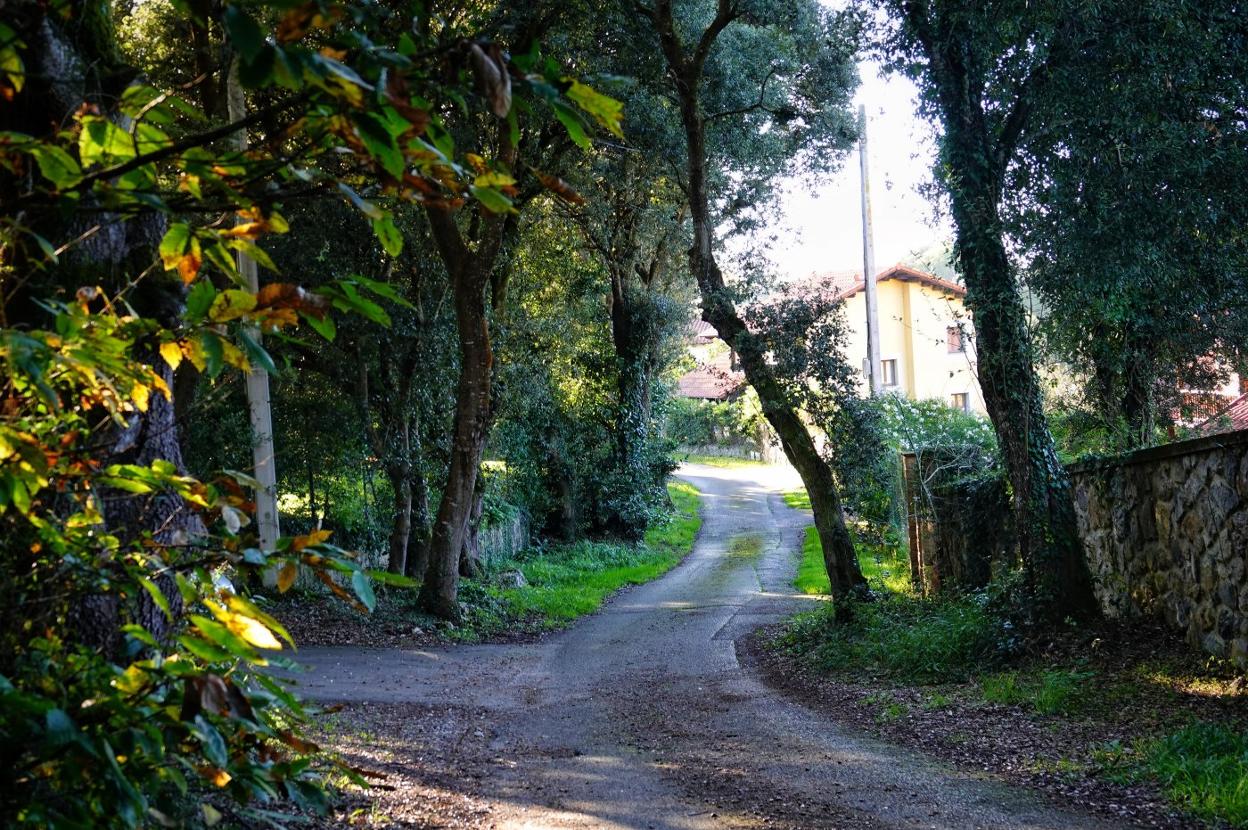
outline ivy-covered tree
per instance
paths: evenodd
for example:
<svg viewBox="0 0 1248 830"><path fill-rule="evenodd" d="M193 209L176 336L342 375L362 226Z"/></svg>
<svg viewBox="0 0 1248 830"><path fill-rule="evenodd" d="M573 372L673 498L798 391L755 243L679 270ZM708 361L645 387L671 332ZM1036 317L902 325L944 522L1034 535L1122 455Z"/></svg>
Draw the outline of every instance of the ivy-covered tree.
<svg viewBox="0 0 1248 830"><path fill-rule="evenodd" d="M1091 583L1077 536L1069 480L1059 460L1045 417L1026 311L1020 293L1016 272L1008 254L1002 206L1008 171L1017 158L1022 137L1038 127L1034 111L1054 75L1084 44L1095 9L1079 3L967 2L960 0L883 0L870 4L885 14L879 33L880 45L894 67L917 80L924 114L938 126L939 156L938 181L947 194L956 232L955 250L959 272L968 290L966 304L975 319L977 374L1010 479L1020 553L1030 590L1042 616L1053 621L1096 613Z"/></svg>
<svg viewBox="0 0 1248 830"><path fill-rule="evenodd" d="M1007 170L1005 214L1010 232L1026 262L1025 279L1048 310L1041 325L1042 341L1052 356L1086 379L1085 398L1112 447L1130 448L1154 441L1158 426L1183 413L1182 389L1208 389L1242 364L1240 349L1248 336L1248 300L1242 278L1248 253L1245 206L1237 190L1248 162L1248 130L1242 116L1248 103L1244 47L1248 26L1237 3L1104 3L1082 48L1051 70L1033 105L1032 127L1021 135L1017 162Z"/></svg>

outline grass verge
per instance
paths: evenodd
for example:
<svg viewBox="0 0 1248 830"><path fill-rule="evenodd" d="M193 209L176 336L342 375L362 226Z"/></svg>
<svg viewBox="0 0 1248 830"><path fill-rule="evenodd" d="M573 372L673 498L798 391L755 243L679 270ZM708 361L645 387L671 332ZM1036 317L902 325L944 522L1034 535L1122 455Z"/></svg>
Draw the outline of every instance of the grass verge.
<svg viewBox="0 0 1248 830"><path fill-rule="evenodd" d="M896 551L885 554L858 545L857 549L860 568L873 590L907 594L910 590L909 560ZM793 586L800 592L810 595L827 594L830 590L830 583L823 563L822 548L815 527L806 528L803 542L802 555ZM810 498L804 489L782 493L782 498L789 507L802 510L810 510Z"/></svg>
<svg viewBox="0 0 1248 830"><path fill-rule="evenodd" d="M698 454L682 454L684 462L724 468L745 468L767 466L765 462L757 460L733 456L722 456Z"/></svg>
<svg viewBox="0 0 1248 830"><path fill-rule="evenodd" d="M553 548L499 566L503 570L513 569L522 572L529 585L513 588L490 588L489 592L497 601L489 611L497 620L480 619L475 627L490 628L510 620L526 620L529 628L546 629L559 627L580 616L596 611L606 598L622 587L651 581L677 564L691 549L701 523L699 512L700 499L695 488L685 482L673 481L667 486L675 509L673 515L653 526L640 544L585 540Z"/></svg>

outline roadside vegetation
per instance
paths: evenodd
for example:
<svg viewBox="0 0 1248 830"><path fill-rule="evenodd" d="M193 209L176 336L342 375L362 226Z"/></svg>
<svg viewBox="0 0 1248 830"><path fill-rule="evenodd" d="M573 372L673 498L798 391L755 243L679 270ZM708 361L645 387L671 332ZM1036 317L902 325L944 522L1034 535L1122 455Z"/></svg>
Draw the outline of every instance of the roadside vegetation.
<svg viewBox="0 0 1248 830"><path fill-rule="evenodd" d="M1094 803L1120 806L1122 813L1166 824L1180 811L1216 826L1248 827L1248 682L1231 664L1198 656L1173 633L1144 624L1067 625L1057 631L1029 632L1008 587L992 582L982 591L928 598L914 592L904 550L880 557L859 546L859 560L873 590L873 601L855 603L849 619L839 618L832 602L798 616L770 636L761 659L771 680L815 701L837 700L833 714L894 740L1058 794L1097 792ZM807 530L794 585L805 594L827 594L817 535ZM805 494L799 491L783 494L789 507L805 508Z"/></svg>
<svg viewBox="0 0 1248 830"><path fill-rule="evenodd" d="M450 623L421 611L414 589L388 587L379 590L373 614L364 615L319 592L302 592L274 604L273 613L285 623L298 643L320 645L413 646L441 641L474 642L532 636L565 626L579 617L596 611L606 599L622 588L651 581L674 567L690 552L701 524L698 490L686 482L671 479L666 487L673 507L652 522L643 539L635 544L611 539L583 539L566 543L535 545L510 558L491 563L479 577L465 580L461 588L465 609L461 623Z"/></svg>
<svg viewBox="0 0 1248 830"><path fill-rule="evenodd" d="M700 499L695 488L686 482L673 481L667 485L673 504L672 514L649 527L642 542L633 544L609 541L583 540L546 549L533 548L515 560L501 563L496 570L522 573L527 584L520 587L490 587L485 590L495 601L476 622L480 635L517 626L527 630L549 629L563 626L578 617L596 611L607 598L623 587L645 583L661 576L681 561L691 550L701 523L699 512Z"/></svg>

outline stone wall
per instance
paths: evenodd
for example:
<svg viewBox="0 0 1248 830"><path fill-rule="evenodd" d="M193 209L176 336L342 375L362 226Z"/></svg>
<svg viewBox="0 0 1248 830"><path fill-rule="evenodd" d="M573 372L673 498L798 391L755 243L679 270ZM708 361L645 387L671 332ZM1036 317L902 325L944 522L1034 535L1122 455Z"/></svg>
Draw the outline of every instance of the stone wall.
<svg viewBox="0 0 1248 830"><path fill-rule="evenodd" d="M1080 535L1102 608L1109 617L1157 616L1184 633L1191 644L1248 667L1248 434L1246 430L1145 449L1119 458L1081 463L1070 468Z"/></svg>

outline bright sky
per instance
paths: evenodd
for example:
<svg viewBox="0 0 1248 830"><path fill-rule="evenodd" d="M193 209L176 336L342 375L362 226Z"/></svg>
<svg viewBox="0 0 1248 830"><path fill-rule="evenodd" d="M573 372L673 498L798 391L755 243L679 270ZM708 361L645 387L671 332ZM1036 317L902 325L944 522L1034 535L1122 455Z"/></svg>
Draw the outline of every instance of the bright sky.
<svg viewBox="0 0 1248 830"><path fill-rule="evenodd" d="M883 76L876 63L864 60L859 66L862 83L854 103L867 107L871 193L874 224L875 259L878 270L907 258L912 251L925 249L951 236L948 218L935 218L933 206L916 189L929 179L935 150L929 126L916 115L916 89L908 79L894 75ZM783 204L787 216L773 230L781 236L773 254L781 275L798 276L829 270L862 270L862 257L859 162L856 150L848 156L837 175L817 185L813 194L799 183L789 189Z"/></svg>

